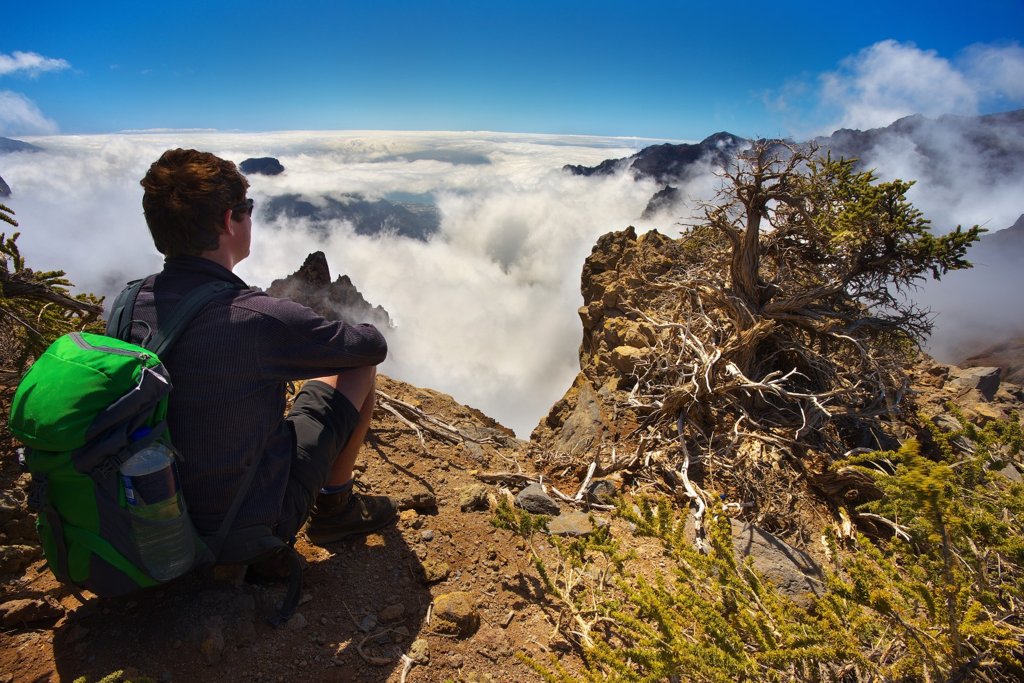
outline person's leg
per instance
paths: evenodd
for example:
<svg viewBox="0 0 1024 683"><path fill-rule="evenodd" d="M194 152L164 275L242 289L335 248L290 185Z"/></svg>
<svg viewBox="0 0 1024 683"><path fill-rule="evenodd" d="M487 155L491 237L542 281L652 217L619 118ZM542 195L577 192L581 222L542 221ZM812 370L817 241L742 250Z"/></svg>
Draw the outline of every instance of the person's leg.
<svg viewBox="0 0 1024 683"><path fill-rule="evenodd" d="M278 535L293 536L308 519L306 534L313 543L325 543L377 529L393 521L397 513L397 502L389 497L353 493L353 468L369 429L375 402L375 367L349 369L335 376L323 377L307 382L296 399L288 417L296 436L296 452L278 526Z"/></svg>
<svg viewBox="0 0 1024 683"><path fill-rule="evenodd" d="M345 371L336 376L318 379L346 397L359 412L359 418L347 442L333 463L324 486L316 496L306 531L311 542L321 544L337 541L352 535L373 531L389 524L397 517L398 502L389 496L360 494L353 491L354 479L353 473L354 465L367 435L375 406L375 367Z"/></svg>
<svg viewBox="0 0 1024 683"><path fill-rule="evenodd" d="M316 380L333 387L347 398L359 410L359 419L347 443L334 462L325 484L325 488L334 488L345 484L352 480L354 465L367 436L375 405L375 387L376 371L375 367L365 367L346 371L338 375L318 378Z"/></svg>

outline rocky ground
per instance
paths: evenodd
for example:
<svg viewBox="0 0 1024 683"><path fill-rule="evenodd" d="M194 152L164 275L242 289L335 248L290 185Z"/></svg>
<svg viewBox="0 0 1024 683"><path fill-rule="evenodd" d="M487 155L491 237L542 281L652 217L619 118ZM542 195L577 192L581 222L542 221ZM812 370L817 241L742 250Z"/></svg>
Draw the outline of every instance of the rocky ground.
<svg viewBox="0 0 1024 683"><path fill-rule="evenodd" d="M493 508L505 480L516 489L525 484L521 479L488 475L527 469L525 445L493 421L441 394L381 377L380 388L388 396L437 417L475 441L446 443L426 435L426 451L413 428L382 407L365 452L365 467L358 479L405 501L400 521L383 532L321 548L300 539L297 547L308 562L300 610L284 628L274 629L265 621L284 593L284 584L241 583L226 575L220 581L194 576L127 598L101 601L87 594L78 597L55 582L35 549L33 531L11 471L10 443L5 444L4 531L0 681L97 680L118 669L164 681L226 680L403 681L404 655L413 660L406 681L447 681L529 680L535 677L516 655L523 652L537 657L556 650L566 663L566 642L554 631L554 617L540 598L540 588L524 540L492 526ZM409 416L416 413L396 402Z"/></svg>
<svg viewBox="0 0 1024 683"><path fill-rule="evenodd" d="M400 521L383 532L321 548L300 539L297 547L308 562L300 610L284 628L275 629L266 622L284 593L284 584L242 582L228 573L216 579L197 575L123 599L99 600L87 594L75 595L54 581L36 549L33 529L11 461L13 443L5 443L0 565L4 582L0 588L0 681L98 680L116 669L162 681L226 680L301 681L454 681L539 680L519 657L524 654L544 662L554 656L570 670L579 665L576 652L557 629L561 610L544 595L525 540L492 524L496 500L527 489L532 468L527 445L492 420L445 395L382 377L380 387L406 419L433 416L470 439L458 443L424 432L425 449L413 427L381 405L359 477L376 491L387 491L405 502ZM1006 415L1019 403L1019 387L997 384L990 374L925 363L914 383L938 417L942 401L954 400L978 421ZM816 592L815 546L797 551L761 529L736 522L733 546L794 597ZM592 523L565 503L548 497L532 502L560 513L552 529L565 534L587 533ZM655 544L631 538L638 572L657 573L666 562ZM592 511L596 523L610 522L618 538L629 534L607 511ZM533 544L542 554L551 550L543 543ZM557 484L571 496L568 482Z"/></svg>

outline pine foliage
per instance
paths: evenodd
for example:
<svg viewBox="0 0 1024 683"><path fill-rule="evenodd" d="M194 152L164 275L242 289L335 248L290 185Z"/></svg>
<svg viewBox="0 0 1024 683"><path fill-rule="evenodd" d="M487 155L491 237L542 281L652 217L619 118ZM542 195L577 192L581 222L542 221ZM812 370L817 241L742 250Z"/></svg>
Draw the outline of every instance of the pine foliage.
<svg viewBox="0 0 1024 683"><path fill-rule="evenodd" d="M889 536L855 536L851 543L828 531L825 537L832 562L825 570L824 592L809 606L799 606L735 557L727 518L721 504L708 512L706 553L696 549L686 512L676 511L668 499L621 501L616 513L631 538L615 539L605 527L600 535L568 544L551 542L556 555L535 561L552 604L564 613L586 610L591 627L585 640L566 618L555 620L578 646L585 672L571 672L558 662L525 658L548 681L630 681L1013 681L1024 680L1024 485L1000 472L1009 464L1021 465L1024 436L1017 416L976 426L951 409L961 420L961 430L926 433L927 442L908 441L897 451L880 451L850 456L835 466L859 469L874 480L884 496L860 507L864 512L889 521ZM668 569L653 573L620 547L634 547L641 536L658 540ZM601 577L601 583L577 581L567 602L560 568L568 563L580 577ZM542 532L542 525L519 525L532 536Z"/></svg>
<svg viewBox="0 0 1024 683"><path fill-rule="evenodd" d="M16 232L9 236L0 232L0 339L2 346L0 353L0 389L12 389L31 361L56 338L71 331L82 330L101 331L102 300L90 294L71 295L70 289L73 285L61 270L37 271L27 266L17 244L20 233ZM9 207L0 204L0 220L15 227L19 226Z"/></svg>

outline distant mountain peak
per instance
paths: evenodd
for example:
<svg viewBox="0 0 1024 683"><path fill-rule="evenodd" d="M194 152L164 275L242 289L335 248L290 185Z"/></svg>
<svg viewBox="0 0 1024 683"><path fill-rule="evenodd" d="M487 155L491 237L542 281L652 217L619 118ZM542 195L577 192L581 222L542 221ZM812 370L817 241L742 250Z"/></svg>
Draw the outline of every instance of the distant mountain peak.
<svg viewBox="0 0 1024 683"><path fill-rule="evenodd" d="M384 330L394 326L387 311L380 306L374 306L365 300L347 275L341 275L332 284L326 256L321 250L309 254L297 272L285 278L275 280L266 291L273 296L287 298L309 307L328 320L341 320L353 324L369 322Z"/></svg>

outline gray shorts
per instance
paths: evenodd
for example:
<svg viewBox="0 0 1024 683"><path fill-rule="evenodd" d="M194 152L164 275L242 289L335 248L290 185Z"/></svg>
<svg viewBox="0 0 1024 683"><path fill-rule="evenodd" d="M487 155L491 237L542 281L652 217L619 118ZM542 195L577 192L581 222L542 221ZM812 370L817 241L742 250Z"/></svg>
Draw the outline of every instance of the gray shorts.
<svg viewBox="0 0 1024 683"><path fill-rule="evenodd" d="M348 442L359 420L359 412L346 396L329 385L318 381L307 381L300 391L286 419L294 435L294 447L290 473L275 534L288 542L292 541L308 517L317 493L325 483L335 459Z"/></svg>

